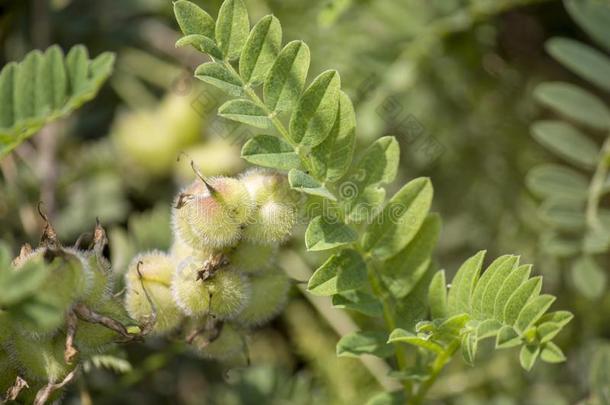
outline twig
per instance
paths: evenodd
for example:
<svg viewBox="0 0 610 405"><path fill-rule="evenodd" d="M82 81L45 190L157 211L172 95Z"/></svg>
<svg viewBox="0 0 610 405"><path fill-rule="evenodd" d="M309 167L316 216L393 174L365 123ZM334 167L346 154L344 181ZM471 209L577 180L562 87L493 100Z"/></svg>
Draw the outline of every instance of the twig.
<svg viewBox="0 0 610 405"><path fill-rule="evenodd" d="M6 401L13 401L17 398L21 391L25 388L29 388L28 383L24 379L17 375L15 382L7 391L5 395L4 401L1 401L0 403L4 403Z"/></svg>
<svg viewBox="0 0 610 405"><path fill-rule="evenodd" d="M69 373L60 383L49 383L39 390L36 396L34 401L34 405L44 405L47 401L52 393L62 388L71 382L74 378L79 368L77 367Z"/></svg>
<svg viewBox="0 0 610 405"><path fill-rule="evenodd" d="M78 354L78 351L74 345L74 340L76 332L77 326L77 316L73 311L69 311L66 317L67 327L65 347L64 354L64 359L67 364L71 364L74 359Z"/></svg>

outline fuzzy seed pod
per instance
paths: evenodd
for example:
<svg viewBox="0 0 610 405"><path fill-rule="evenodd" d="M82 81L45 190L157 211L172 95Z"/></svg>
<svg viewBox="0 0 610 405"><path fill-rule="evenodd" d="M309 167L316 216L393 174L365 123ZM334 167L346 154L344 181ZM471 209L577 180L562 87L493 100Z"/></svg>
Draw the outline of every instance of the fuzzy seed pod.
<svg viewBox="0 0 610 405"><path fill-rule="evenodd" d="M204 334L198 335L193 339L192 344L203 357L221 360L229 359L238 355L244 351L244 340L241 334L233 325L225 322L221 327L220 333L215 339L210 342L208 337Z"/></svg>
<svg viewBox="0 0 610 405"><path fill-rule="evenodd" d="M296 202L297 195L291 190L286 176L277 172L265 169L255 168L247 171L239 177L247 189L251 197L255 202L259 206L272 199L283 200L287 203L292 202Z"/></svg>
<svg viewBox="0 0 610 405"><path fill-rule="evenodd" d="M236 322L248 327L260 325L268 321L277 315L285 304L290 285L290 280L284 272L278 269L274 270L259 276L252 276L250 280L252 288L251 298L248 305L240 313L235 319Z"/></svg>
<svg viewBox="0 0 610 405"><path fill-rule="evenodd" d="M116 332L102 325L88 322L78 319L75 337L75 343L79 350L84 354L89 354L100 353L106 350L116 341L121 337ZM111 298L100 303L93 309L98 314L109 317L125 325L135 324L135 321L131 319L121 302Z"/></svg>
<svg viewBox="0 0 610 405"><path fill-rule="evenodd" d="M175 234L187 244L197 250L207 247L221 249L235 244L240 238L243 224L248 221L254 209L254 205L245 187L239 180L226 177L216 177L208 180L208 184L203 184L204 190L200 192L202 186L193 184L185 189L177 198L173 211L173 222Z"/></svg>
<svg viewBox="0 0 610 405"><path fill-rule="evenodd" d="M267 244L276 244L284 242L289 236L297 220L297 210L294 205L274 200L269 200L259 207L252 219L248 224L244 231L244 238L252 243Z"/></svg>
<svg viewBox="0 0 610 405"><path fill-rule="evenodd" d="M212 248L205 247L196 250L192 248L179 238L176 238L170 249L170 255L175 264L179 264L186 260L190 261L199 262L203 263L211 257L215 252Z"/></svg>
<svg viewBox="0 0 610 405"><path fill-rule="evenodd" d="M127 292L125 298L125 307L132 318L140 322L145 322L151 319L153 312L150 300L156 312L156 322L152 331L158 334L164 334L176 328L182 320L182 313L174 302L170 288L172 277L175 267L169 255L156 251L135 256L126 273L126 280Z"/></svg>
<svg viewBox="0 0 610 405"><path fill-rule="evenodd" d="M55 382L59 381L69 373L72 367L64 362L65 336L59 335L53 339L37 341L24 338L17 338L12 340L6 347L14 367L18 368L27 380L46 382Z"/></svg>
<svg viewBox="0 0 610 405"><path fill-rule="evenodd" d="M6 393L9 388L14 384L18 374L17 370L14 368L8 355L4 350L0 349L0 398Z"/></svg>
<svg viewBox="0 0 610 405"><path fill-rule="evenodd" d="M248 301L250 292L250 287L247 278L232 267L224 267L218 270L210 277L204 280L199 279L197 264L192 262L184 262L179 266L172 282L172 290L174 298L185 314L191 316L202 316L210 313L221 319L229 319L235 316L244 308Z"/></svg>
<svg viewBox="0 0 610 405"><path fill-rule="evenodd" d="M277 246L273 245L258 245L246 241L242 241L233 249L228 253L228 257L231 264L245 274L256 274L264 272L272 267L274 257L277 252Z"/></svg>
<svg viewBox="0 0 610 405"><path fill-rule="evenodd" d="M83 299L83 303L89 307L94 308L111 297L113 285L113 275L109 261L101 255L98 255L93 252L85 252L84 255L90 269L91 269L92 279L91 287L87 295Z"/></svg>

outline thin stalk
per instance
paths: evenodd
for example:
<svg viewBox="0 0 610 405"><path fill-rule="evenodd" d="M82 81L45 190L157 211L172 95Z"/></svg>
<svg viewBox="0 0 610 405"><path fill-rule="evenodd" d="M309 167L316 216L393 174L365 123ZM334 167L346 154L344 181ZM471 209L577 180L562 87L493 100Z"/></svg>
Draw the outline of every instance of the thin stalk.
<svg viewBox="0 0 610 405"><path fill-rule="evenodd" d="M388 331L390 332L396 329L396 321L392 312L392 306L383 290L377 271L373 263L369 260L367 262L369 281L370 284L374 293L381 301L383 309L384 320ZM405 348L400 344L395 344L395 355L398 367L400 371L406 370L407 365ZM410 397L413 388L411 382L405 380L402 385L407 397Z"/></svg>
<svg viewBox="0 0 610 405"><path fill-rule="evenodd" d="M413 405L419 405L423 403L427 393L436 381L438 377L460 346L460 340L454 340L443 353L437 355L433 364L431 373L427 380L420 385L415 396L410 399L409 400L408 404Z"/></svg>
<svg viewBox="0 0 610 405"><path fill-rule="evenodd" d="M600 152L600 158L590 184L589 188L586 211L586 221L588 226L592 229L597 230L601 228L598 216L598 209L603 192L604 184L608 175L610 163L610 135L604 143Z"/></svg>

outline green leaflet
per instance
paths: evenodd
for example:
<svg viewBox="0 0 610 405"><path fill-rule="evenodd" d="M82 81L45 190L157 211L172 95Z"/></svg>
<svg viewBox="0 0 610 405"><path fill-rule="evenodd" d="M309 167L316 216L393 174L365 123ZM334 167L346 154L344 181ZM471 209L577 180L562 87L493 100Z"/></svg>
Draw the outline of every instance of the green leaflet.
<svg viewBox="0 0 610 405"><path fill-rule="evenodd" d="M601 130L607 129L610 124L610 111L603 102L598 97L576 85L564 82L547 82L537 86L533 94L540 103L554 110L560 114L570 119L577 121L582 124Z"/></svg>
<svg viewBox="0 0 610 405"><path fill-rule="evenodd" d="M558 323L550 322L545 322L538 325L536 329L537 337L541 343L547 342L553 339L562 329L562 325Z"/></svg>
<svg viewBox="0 0 610 405"><path fill-rule="evenodd" d="M509 298L504 307L503 314L503 323L510 325L514 325L520 313L526 304L532 299L538 295L541 289L542 277L538 276L528 280L518 287Z"/></svg>
<svg viewBox="0 0 610 405"><path fill-rule="evenodd" d="M473 314L476 319L486 319L493 315L494 304L497 293L508 275L518 262L518 257L510 255L504 255L493 261L490 265L483 273L476 285L472 298L472 306Z"/></svg>
<svg viewBox="0 0 610 405"><path fill-rule="evenodd" d="M307 194L319 196L326 198L332 201L336 201L336 197L321 184L316 180L312 177L305 173L299 170L291 169L288 175L289 181L291 188L302 192Z"/></svg>
<svg viewBox="0 0 610 405"><path fill-rule="evenodd" d="M204 36L208 38L214 38L215 23L213 18L210 15L195 4L189 1L182 0L174 1L174 14L182 32L186 35L196 34Z"/></svg>
<svg viewBox="0 0 610 405"><path fill-rule="evenodd" d="M73 47L65 58L59 46L53 46L47 49L44 54L37 50L29 53L21 63L8 63L0 72L0 134L0 157L6 154L46 124L68 114L94 97L103 83L110 76L115 57L109 53L102 54L90 61L86 50L81 44Z"/></svg>
<svg viewBox="0 0 610 405"><path fill-rule="evenodd" d="M514 325L514 327L518 332L523 333L536 323L540 318L549 308L555 300L555 297L547 294L543 294L530 300L521 310Z"/></svg>
<svg viewBox="0 0 610 405"><path fill-rule="evenodd" d="M381 265L379 271L380 278L392 296L398 299L402 298L409 294L430 266L432 252L436 244L440 231L441 223L439 215L431 214L426 218L417 234L409 244L401 251Z"/></svg>
<svg viewBox="0 0 610 405"><path fill-rule="evenodd" d="M552 164L543 164L536 167L529 172L526 178L526 184L531 191L539 197L544 198L555 197L565 199L585 200L588 194L588 180L586 177L572 169L560 165Z"/></svg>
<svg viewBox="0 0 610 405"><path fill-rule="evenodd" d="M517 346L521 344L521 339L515 330L511 326L505 325L499 331L497 335L496 342L496 348L500 349L504 349Z"/></svg>
<svg viewBox="0 0 610 405"><path fill-rule="evenodd" d="M387 335L385 332L369 331L359 331L343 336L337 344L337 356L342 357L356 357L365 354L370 354L384 358L393 355L394 351L393 346L386 343L387 339Z"/></svg>
<svg viewBox="0 0 610 405"><path fill-rule="evenodd" d="M477 339L481 340L489 337L496 336L501 328L502 328L502 324L498 321L494 319L487 319L478 324L476 331Z"/></svg>
<svg viewBox="0 0 610 405"><path fill-rule="evenodd" d="M530 265L522 265L511 271L504 281L501 288L496 295L494 306L493 317L499 321L503 321L504 311L505 305L510 297L515 291L520 286L527 280L531 272L532 266Z"/></svg>
<svg viewBox="0 0 610 405"><path fill-rule="evenodd" d="M461 344L462 350L462 355L466 363L470 365L474 365L474 361L476 356L478 341L476 333L467 333L462 336Z"/></svg>
<svg viewBox="0 0 610 405"><path fill-rule="evenodd" d="M199 65L195 71L195 75L198 79L215 86L233 96L239 97L243 95L243 86L240 78L232 72L224 65L222 63L214 62L208 62L201 65Z"/></svg>
<svg viewBox="0 0 610 405"><path fill-rule="evenodd" d="M300 159L290 144L275 136L267 135L257 135L247 141L242 148L241 157L249 162L260 166L278 169L279 170L288 170L300 166Z"/></svg>
<svg viewBox="0 0 610 405"><path fill-rule="evenodd" d="M227 59L231 60L237 58L240 54L248 36L250 27L249 24L248 13L243 0L225 0L220 8L215 28L215 37L219 48L223 53Z"/></svg>
<svg viewBox="0 0 610 405"><path fill-rule="evenodd" d="M600 87L606 91L610 91L610 59L604 54L589 46L577 41L565 38L553 38L546 42L547 51L556 59L565 66L581 77Z"/></svg>
<svg viewBox="0 0 610 405"><path fill-rule="evenodd" d="M521 366L526 370L530 371L534 364L540 354L540 347L536 345L525 345L521 347L519 358Z"/></svg>
<svg viewBox="0 0 610 405"><path fill-rule="evenodd" d="M574 285L580 294L590 299L595 299L602 296L606 289L607 277L604 271L591 256L584 256L579 258L572 264L571 271L571 277Z"/></svg>
<svg viewBox="0 0 610 405"><path fill-rule="evenodd" d="M373 185L384 184L390 184L395 178L397 173L400 156L400 147L395 137L391 136L385 136L378 139L365 150L362 157L358 163L354 177L360 187L363 188Z"/></svg>
<svg viewBox="0 0 610 405"><path fill-rule="evenodd" d="M603 46L610 51L610 30L607 28L610 27L610 6L602 1L588 0L584 1L580 0L568 0L563 2L570 15L599 45Z"/></svg>
<svg viewBox="0 0 610 405"><path fill-rule="evenodd" d="M324 142L312 149L310 156L315 172L316 177L332 182L339 180L347 171L352 161L355 143L355 134L356 120L354 108L350 99L344 92L340 92L339 105L335 122L329 135Z"/></svg>
<svg viewBox="0 0 610 405"><path fill-rule="evenodd" d="M570 231L578 231L584 229L585 225L584 203L567 200L555 199L550 199L543 202L539 208L538 213L540 218L544 223L549 225L554 229Z"/></svg>
<svg viewBox="0 0 610 405"><path fill-rule="evenodd" d="M356 290L367 282L367 269L366 264L358 252L350 249L346 249L337 253L332 256L314 272L309 281L308 286L308 291L313 294L318 295L331 295L350 290Z"/></svg>
<svg viewBox="0 0 610 405"><path fill-rule="evenodd" d="M381 212L373 218L363 237L362 245L365 250L380 259L387 259L395 255L411 241L425 220L431 205L433 190L429 178L418 178L406 184L393 196Z"/></svg>
<svg viewBox="0 0 610 405"><path fill-rule="evenodd" d="M398 328L392 331L388 339L388 343L404 343L419 347L437 354L443 353L444 349L441 345L425 337L417 335L400 328Z"/></svg>
<svg viewBox="0 0 610 405"><path fill-rule="evenodd" d="M373 317L378 317L383 315L383 310L382 305L378 298L367 293L357 290L346 291L333 295L332 299L332 303L335 308L347 309L359 312L365 315Z"/></svg>
<svg viewBox="0 0 610 405"><path fill-rule="evenodd" d="M292 41L285 46L278 56L265 79L263 90L265 103L271 111L277 112L290 110L297 102L300 96L305 83L310 62L310 53L309 49L305 43L301 41Z"/></svg>
<svg viewBox="0 0 610 405"><path fill-rule="evenodd" d="M211 39L203 35L197 34L191 34L183 37L179 39L176 43L176 47L190 46L194 47L200 51L208 54L213 57L217 59L222 59L223 57L222 51L218 48L215 42Z"/></svg>
<svg viewBox="0 0 610 405"><path fill-rule="evenodd" d="M338 72L333 70L328 70L318 75L303 93L291 117L289 128L289 134L293 141L304 147L315 147L324 141L329 134L334 124L339 106L340 84L340 80Z"/></svg>
<svg viewBox="0 0 610 405"><path fill-rule="evenodd" d="M428 297L428 301L430 308L430 314L432 319L441 319L447 317L447 289L446 284L445 271L441 270L434 275L429 286Z"/></svg>
<svg viewBox="0 0 610 405"><path fill-rule="evenodd" d="M474 256L465 261L455 275L451 283L451 287L448 294L447 305L449 314L452 315L471 312L471 299L481 268L485 255L485 251L480 251Z"/></svg>
<svg viewBox="0 0 610 405"><path fill-rule="evenodd" d="M253 28L246 42L241 55L239 63L239 71L242 78L246 83L257 83L263 81L280 51L282 39L282 30L279 20L271 15L269 15L262 18Z"/></svg>
<svg viewBox="0 0 610 405"><path fill-rule="evenodd" d="M539 121L533 124L531 129L533 137L541 144L552 152L577 165L586 169L592 169L595 167L599 153L599 149L596 144L574 127L561 121L552 121Z"/></svg>
<svg viewBox="0 0 610 405"><path fill-rule="evenodd" d="M358 236L356 232L336 218L330 218L323 216L319 216L310 221L305 234L305 242L306 246L309 251L317 251L326 250L354 242Z"/></svg>
<svg viewBox="0 0 610 405"><path fill-rule="evenodd" d="M558 363L565 362L566 358L561 349L557 345L552 342L548 342L543 345L541 350L540 355L541 360L550 363Z"/></svg>
<svg viewBox="0 0 610 405"><path fill-rule="evenodd" d="M238 99L234 100L231 100L219 107L218 112L219 116L235 121L250 125L262 129L266 129L271 127L271 122L264 108L249 100L243 99Z"/></svg>

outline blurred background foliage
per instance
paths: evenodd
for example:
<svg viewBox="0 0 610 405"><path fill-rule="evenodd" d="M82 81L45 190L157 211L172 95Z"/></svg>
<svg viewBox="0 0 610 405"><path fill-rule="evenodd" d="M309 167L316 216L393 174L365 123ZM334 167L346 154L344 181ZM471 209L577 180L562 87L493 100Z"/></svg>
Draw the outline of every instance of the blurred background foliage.
<svg viewBox="0 0 610 405"><path fill-rule="evenodd" d="M591 300L566 287L567 279L558 260L543 253L538 238L545 225L536 216L537 202L523 185L527 171L537 163L554 161L529 135L529 124L546 113L532 100L532 88L542 80L575 80L574 76L545 54L544 40L559 35L591 42L569 18L561 2L536 0L246 0L253 19L273 12L282 22L287 40L304 39L312 49L312 76L326 68L336 68L357 109L359 145L386 134L396 134L404 150L398 184L420 175L431 177L435 188L434 204L444 223L437 255L439 263L450 271L478 249L488 248L490 257L506 253L520 254L544 274L550 292L559 296L560 306L575 311L576 319L558 343L567 350L568 363L559 366L539 365L528 375L521 370L513 353L480 356L474 369L456 360L431 393L431 401L450 404L533 404L610 403L610 351L604 339L609 337L610 294ZM42 200L63 241L68 244L92 227L97 216L109 230L110 254L115 271L122 272L136 251L170 247L169 206L176 191L193 177L186 155L194 159L205 175L236 174L245 167L238 150L250 131L215 116L224 97L209 86L199 85L189 72L202 61L198 53L173 47L178 35L170 0L0 0L0 65L22 58L28 51L58 44L65 50L76 44L84 44L93 57L107 50L117 54L114 73L95 99L69 118L49 125L0 162L0 237L12 245L15 253L22 242L37 243L42 224L35 207ZM383 365L334 356L337 337L364 320L302 294L302 285L296 282L291 303L277 320L249 337L251 367L231 367L204 360L170 343L155 340L119 352L88 367L86 377L69 391L65 403L118 403L255 404L363 403L383 384L390 384ZM306 279L319 258L305 254L298 232L281 261L297 280ZM221 1L197 1L207 10L217 10Z"/></svg>

